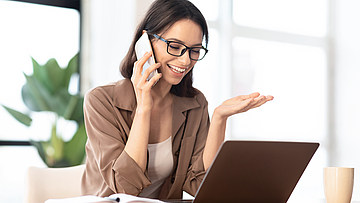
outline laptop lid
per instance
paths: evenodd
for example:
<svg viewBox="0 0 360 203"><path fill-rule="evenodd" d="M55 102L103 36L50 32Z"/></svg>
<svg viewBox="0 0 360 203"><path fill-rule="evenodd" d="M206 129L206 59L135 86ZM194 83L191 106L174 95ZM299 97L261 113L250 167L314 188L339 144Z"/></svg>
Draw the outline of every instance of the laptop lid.
<svg viewBox="0 0 360 203"><path fill-rule="evenodd" d="M318 147L320 143L296 142L251 141L226 141L221 146L215 158L197 192L195 196L194 203L224 202L230 203L232 202L261 203L265 202L270 203L285 203L289 198L296 185Z"/></svg>

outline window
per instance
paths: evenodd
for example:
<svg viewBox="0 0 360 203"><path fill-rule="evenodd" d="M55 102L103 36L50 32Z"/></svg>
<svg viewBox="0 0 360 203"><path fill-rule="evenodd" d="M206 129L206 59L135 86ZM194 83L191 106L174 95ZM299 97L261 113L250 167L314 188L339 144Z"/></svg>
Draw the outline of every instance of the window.
<svg viewBox="0 0 360 203"><path fill-rule="evenodd" d="M275 99L262 107L248 112L230 117L225 139L246 140L312 141L326 143L328 129L327 116L327 84L328 60L327 51L328 0L320 0L291 1L283 0L268 1L264 0L214 0L210 2L206 0L191 0L203 13L208 22L210 29L210 40L208 56L202 61L197 64L194 70L194 83L206 96L209 101L210 114L223 100L237 95L248 94L256 91L262 94L272 94ZM318 198L323 198L322 181L322 169L327 163L328 150L325 145L321 145L295 189L292 195L291 199Z"/></svg>
<svg viewBox="0 0 360 203"><path fill-rule="evenodd" d="M0 0L0 25L1 29L0 36L0 65L2 73L0 75L0 104L2 104L23 112L27 109L22 101L21 93L21 89L25 81L25 76L21 73L32 74L32 57L42 65L51 58L55 58L61 67L65 67L70 59L79 52L80 40L80 15L77 9L64 8L19 2L11 1L4 1ZM0 146L0 162L2 163L0 169L0 192L0 199L5 202L22 202L25 176L28 166L45 166L34 147L10 146ZM0 141L39 139L46 139L51 136L46 124L39 122L35 125L29 128L19 123L0 106ZM74 93L79 90L76 76L70 90ZM31 116L37 118L46 117L46 113L38 113ZM47 3L45 0L39 2ZM55 3L50 0L50 4ZM66 4L66 0L61 2Z"/></svg>
<svg viewBox="0 0 360 203"><path fill-rule="evenodd" d="M327 0L309 0L297 1L275 0L270 1L264 0L254 0L250 1L240 0L233 0L233 20L236 25L268 30L311 36L324 37L327 31L327 8L328 10Z"/></svg>
<svg viewBox="0 0 360 203"><path fill-rule="evenodd" d="M31 56L40 64L44 64L51 58L55 58L61 67L66 67L67 63L75 54L79 52L80 22L80 16L77 10L71 9L25 3L6 1L0 1L0 18L5 20L0 21L3 32L0 33L0 54L2 59L0 65L7 74L0 74L0 86L2 94L0 99L0 103L25 113L27 109L22 100L21 93L21 89L25 81L25 76L21 73L32 74L32 67ZM14 119L1 106L0 111L0 140L24 140L29 138L27 137L39 138L39 134L32 135L33 129L24 126ZM77 91L77 83L73 83L71 88L73 92ZM44 126L33 130L37 132L44 127ZM41 117L45 115L32 115Z"/></svg>

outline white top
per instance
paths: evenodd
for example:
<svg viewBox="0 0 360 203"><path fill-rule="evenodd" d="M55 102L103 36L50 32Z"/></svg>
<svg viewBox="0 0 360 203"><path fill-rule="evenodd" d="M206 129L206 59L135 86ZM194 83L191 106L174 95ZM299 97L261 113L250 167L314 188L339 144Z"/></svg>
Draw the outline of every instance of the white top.
<svg viewBox="0 0 360 203"><path fill-rule="evenodd" d="M154 144L148 144L149 161L148 166L148 175L152 184L149 187L145 188L139 196L143 197L154 198L158 198L160 193L161 187L166 179L170 175L173 168L172 144L171 139L171 135L168 139L162 142Z"/></svg>

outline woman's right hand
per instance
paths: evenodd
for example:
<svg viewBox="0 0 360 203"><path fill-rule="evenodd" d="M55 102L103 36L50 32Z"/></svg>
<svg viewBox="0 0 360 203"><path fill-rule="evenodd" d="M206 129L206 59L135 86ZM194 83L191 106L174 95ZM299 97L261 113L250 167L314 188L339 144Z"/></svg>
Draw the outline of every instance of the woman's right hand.
<svg viewBox="0 0 360 203"><path fill-rule="evenodd" d="M144 64L152 54L151 52L149 53L145 53L144 56L134 63L133 72L131 79L134 89L137 101L137 105L135 115L133 120L132 125L124 151L138 164L142 171L146 171L147 161L147 151L150 132L150 127L151 111L153 107L153 99L151 93L152 86L161 78L161 74L155 74L148 82L147 79L151 72L160 67L160 64L153 64L142 73Z"/></svg>
<svg viewBox="0 0 360 203"><path fill-rule="evenodd" d="M145 64L152 54L152 52L148 52L144 54L144 56L134 63L133 72L131 79L135 91L137 102L137 109L140 109L145 111L147 110L151 110L153 106L153 100L151 94L151 90L157 81L161 78L162 74L160 73L155 74L149 81L147 79L149 76L151 72L160 67L160 63L156 63L152 65L142 73L144 64Z"/></svg>

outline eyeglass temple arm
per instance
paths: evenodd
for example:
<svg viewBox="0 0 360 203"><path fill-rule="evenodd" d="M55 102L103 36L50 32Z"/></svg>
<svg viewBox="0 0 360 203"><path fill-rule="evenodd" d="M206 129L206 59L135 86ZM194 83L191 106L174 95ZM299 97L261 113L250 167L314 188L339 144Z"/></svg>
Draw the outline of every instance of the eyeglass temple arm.
<svg viewBox="0 0 360 203"><path fill-rule="evenodd" d="M169 42L158 35L156 34L151 34L158 39L159 39L164 42L167 43Z"/></svg>

